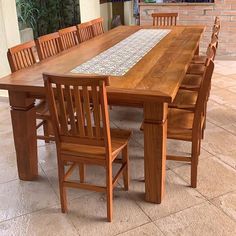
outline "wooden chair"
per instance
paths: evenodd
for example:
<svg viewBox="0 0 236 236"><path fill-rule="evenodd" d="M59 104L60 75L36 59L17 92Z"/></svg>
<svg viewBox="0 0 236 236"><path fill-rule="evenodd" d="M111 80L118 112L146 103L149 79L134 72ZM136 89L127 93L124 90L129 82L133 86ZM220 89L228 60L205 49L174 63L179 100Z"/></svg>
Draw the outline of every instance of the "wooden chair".
<svg viewBox="0 0 236 236"><path fill-rule="evenodd" d="M214 64L213 61L209 61L209 62L204 73L204 78L201 85L199 92L197 95L196 103L192 107L191 109L176 106L175 108L169 108L168 119L167 138L172 139L191 142L192 144L191 156L183 156L167 155L167 160L180 161L187 162L191 163L191 186L196 189L197 185L197 169L200 152L202 135L204 127L205 117L205 109L207 101L208 93L214 68Z"/></svg>
<svg viewBox="0 0 236 236"><path fill-rule="evenodd" d="M65 28L58 31L60 36L63 50L66 50L77 45L78 45L79 41L78 43L78 36L77 27L75 26L70 26L72 27Z"/></svg>
<svg viewBox="0 0 236 236"><path fill-rule="evenodd" d="M60 36L58 32L54 32L56 33L53 33L39 37L36 41L36 45L40 61L41 60L43 60L49 57L59 54L62 50L62 45L60 40Z"/></svg>
<svg viewBox="0 0 236 236"><path fill-rule="evenodd" d="M210 60L214 61L216 54L216 49L217 51L216 44L214 43L209 44L209 45L207 49L206 58L203 65L199 63L190 65L190 66L186 75L181 84L180 89L195 91L198 91L200 87L200 85L204 77L203 76L205 71L205 67L209 64L209 60Z"/></svg>
<svg viewBox="0 0 236 236"><path fill-rule="evenodd" d="M209 43L214 44L215 44L216 50L218 47L218 38L220 30L220 20L218 16L217 18L216 16L214 25L212 29L211 42ZM196 55L193 58L193 59L191 63L194 64L205 64L206 58L207 60L207 55ZM205 53L207 54L207 52Z"/></svg>
<svg viewBox="0 0 236 236"><path fill-rule="evenodd" d="M36 46L35 41L29 41L31 42L24 43L16 46L9 49L7 53L9 63L12 73L26 68L31 66L37 63L36 48ZM36 110L36 119L39 120L39 121L36 127L38 130L42 125L44 134L42 135L37 135L37 139L45 140L45 142L48 142L55 139L50 134L50 127L49 123L50 117L48 116L48 112L47 105L45 101L46 100L36 100L35 106Z"/></svg>
<svg viewBox="0 0 236 236"><path fill-rule="evenodd" d="M93 36L95 37L100 35L104 33L103 18L99 18L95 19L91 21L90 21L92 26Z"/></svg>
<svg viewBox="0 0 236 236"><path fill-rule="evenodd" d="M153 26L174 26L178 23L177 22L178 13L154 13L152 14L153 22Z"/></svg>
<svg viewBox="0 0 236 236"><path fill-rule="evenodd" d="M28 67L31 66L37 62L37 56L35 52L36 47L35 42L36 41L30 41L16 46L9 49L7 53L7 55L10 67L12 72L16 72L17 71Z"/></svg>
<svg viewBox="0 0 236 236"><path fill-rule="evenodd" d="M66 187L76 188L80 188L93 191L104 192L107 194L107 217L108 221L112 221L112 203L113 189L116 184L119 177L123 174L125 190L128 190L129 185L128 162L128 141L132 132L124 130L110 129L107 100L106 85L109 85L109 78L106 76L67 76L49 75L43 74L49 106L54 128L56 140L58 158L59 180L61 206L62 212L67 212ZM106 186L96 186L85 183L84 168L85 164L90 164L104 166L106 170ZM80 182L68 180L68 178L78 164L80 167ZM121 163L121 167L112 181L112 163ZM117 159L118 155L122 152L122 159ZM60 106L55 106L56 98ZM65 172L65 165L70 168ZM90 110L91 104L94 108L93 111Z"/></svg>
<svg viewBox="0 0 236 236"><path fill-rule="evenodd" d="M208 47L206 55L206 59L204 63L205 64L196 63L196 64L194 63L190 64L187 71L187 74L194 75L200 75L202 76L205 70L206 63L209 57L213 57L212 60L214 60L216 55L217 48L216 47L217 44L211 43L210 43Z"/></svg>
<svg viewBox="0 0 236 236"><path fill-rule="evenodd" d="M91 22L85 22L87 23L83 23L78 25L77 26L79 41L80 43L84 42L94 37L93 34L92 26Z"/></svg>

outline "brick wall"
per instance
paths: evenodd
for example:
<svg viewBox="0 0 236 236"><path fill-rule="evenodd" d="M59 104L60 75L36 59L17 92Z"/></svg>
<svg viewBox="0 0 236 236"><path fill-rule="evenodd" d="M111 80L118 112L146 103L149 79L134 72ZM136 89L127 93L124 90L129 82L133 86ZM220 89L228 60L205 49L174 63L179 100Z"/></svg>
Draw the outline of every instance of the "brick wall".
<svg viewBox="0 0 236 236"><path fill-rule="evenodd" d="M220 16L222 26L219 38L219 48L217 54L219 56L236 56L236 0L215 0L215 3L209 4L147 4L141 3L140 8L140 24L143 25L152 24L152 20L151 15L154 12L179 12L178 24L202 24L206 25L206 30L203 36L202 41L200 47L202 52L205 51L210 39L211 31L215 16Z"/></svg>

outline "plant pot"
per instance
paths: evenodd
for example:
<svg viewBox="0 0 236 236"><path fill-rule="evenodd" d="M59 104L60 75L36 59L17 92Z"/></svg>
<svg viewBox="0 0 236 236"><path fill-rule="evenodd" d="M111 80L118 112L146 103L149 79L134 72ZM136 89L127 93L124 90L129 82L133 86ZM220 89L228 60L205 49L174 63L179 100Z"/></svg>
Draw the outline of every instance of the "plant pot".
<svg viewBox="0 0 236 236"><path fill-rule="evenodd" d="M31 28L26 28L22 30L20 30L20 34L21 42L22 43L30 41L34 39L33 29Z"/></svg>

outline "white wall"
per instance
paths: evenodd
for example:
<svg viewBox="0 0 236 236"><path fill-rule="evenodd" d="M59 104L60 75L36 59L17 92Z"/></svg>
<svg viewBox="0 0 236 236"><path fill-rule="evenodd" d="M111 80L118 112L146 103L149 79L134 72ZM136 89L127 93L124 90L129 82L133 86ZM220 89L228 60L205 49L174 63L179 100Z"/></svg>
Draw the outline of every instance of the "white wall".
<svg viewBox="0 0 236 236"><path fill-rule="evenodd" d="M20 43L20 38L18 25L17 18L15 0L0 0L0 78L5 75L9 74L10 70L7 58L7 52L8 48L16 45Z"/></svg>
<svg viewBox="0 0 236 236"><path fill-rule="evenodd" d="M110 27L111 25L112 15L112 3L110 2L108 3L104 3L100 5L100 12L101 16L104 20L104 28L106 32Z"/></svg>
<svg viewBox="0 0 236 236"><path fill-rule="evenodd" d="M80 6L81 22L84 22L89 21L93 19L101 17L100 16L100 1L98 0L80 0Z"/></svg>
<svg viewBox="0 0 236 236"><path fill-rule="evenodd" d="M135 18L133 16L133 1L126 1L128 2L124 2L124 24L127 25L135 25Z"/></svg>

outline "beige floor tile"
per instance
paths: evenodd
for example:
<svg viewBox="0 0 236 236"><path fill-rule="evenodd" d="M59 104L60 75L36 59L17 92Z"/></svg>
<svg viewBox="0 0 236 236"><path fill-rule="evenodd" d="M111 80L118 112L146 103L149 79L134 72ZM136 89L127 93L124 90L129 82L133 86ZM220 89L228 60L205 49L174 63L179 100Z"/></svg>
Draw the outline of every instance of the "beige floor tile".
<svg viewBox="0 0 236 236"><path fill-rule="evenodd" d="M17 165L16 162L16 154L14 153L11 154L3 155L0 156L0 184L3 183L14 180L18 179Z"/></svg>
<svg viewBox="0 0 236 236"><path fill-rule="evenodd" d="M224 211L227 215L236 221L236 191L224 195L217 198L212 199L211 202L220 209Z"/></svg>
<svg viewBox="0 0 236 236"><path fill-rule="evenodd" d="M217 108L209 110L207 113L207 117L209 121L215 124L220 126L227 125L234 123L236 123L236 110L232 109L222 105L219 105Z"/></svg>
<svg viewBox="0 0 236 236"><path fill-rule="evenodd" d="M231 191L236 190L236 173L233 169L214 157L213 157L202 160L203 161L199 162L198 171L198 178L197 191L198 191L209 199L213 198ZM185 167L187 166L182 166L182 167L174 169L176 173L187 181L190 182L190 173L189 168Z"/></svg>
<svg viewBox="0 0 236 236"><path fill-rule="evenodd" d="M144 225L143 225L132 230L128 231L124 233L119 234L119 236L164 236L164 235L157 227L154 223L149 223Z"/></svg>
<svg viewBox="0 0 236 236"><path fill-rule="evenodd" d="M236 122L232 124L222 125L221 127L227 131L235 135L236 135Z"/></svg>
<svg viewBox="0 0 236 236"><path fill-rule="evenodd" d="M217 73L221 74L225 76L230 76L236 74L236 70L234 65L226 65L222 63L221 64L216 66L214 70L215 73Z"/></svg>
<svg viewBox="0 0 236 236"><path fill-rule="evenodd" d="M0 221L6 220L11 218L42 209L58 204L58 198L55 193L52 189L47 180L45 176L39 178L39 180L29 182L17 180L1 184L0 185ZM40 173L41 177L44 173Z"/></svg>
<svg viewBox="0 0 236 236"><path fill-rule="evenodd" d="M219 108L220 104L217 103L210 99L209 99L207 103L207 110L208 112L214 109Z"/></svg>
<svg viewBox="0 0 236 236"><path fill-rule="evenodd" d="M212 83L213 85L218 87L221 88L226 88L231 87L236 85L236 80L232 78L231 78L228 76L216 76L212 78Z"/></svg>
<svg viewBox="0 0 236 236"><path fill-rule="evenodd" d="M0 136L1 140L0 141L0 145L1 155L5 155L7 154L14 153L15 151L14 141L13 136L11 125L9 125L4 122L3 121L0 125Z"/></svg>
<svg viewBox="0 0 236 236"><path fill-rule="evenodd" d="M47 145L43 145L45 146L38 147L38 157L39 163L44 171L53 170L53 169L57 169L57 160L56 145L52 143L53 144Z"/></svg>
<svg viewBox="0 0 236 236"><path fill-rule="evenodd" d="M236 150L231 150L223 154L217 154L216 157L223 162L230 166L236 170Z"/></svg>
<svg viewBox="0 0 236 236"><path fill-rule="evenodd" d="M226 163L234 168L236 167L236 154L235 156L236 150L236 136L233 134L222 128L216 126L212 124L208 123L207 126L205 133L205 137L202 143L202 147L210 153L214 155Z"/></svg>
<svg viewBox="0 0 236 236"><path fill-rule="evenodd" d="M173 235L174 236L201 236L205 235L210 236L231 236L236 235L236 223L214 206L208 203L202 204L185 210L156 221L155 223L161 230L165 235L169 236Z"/></svg>
<svg viewBox="0 0 236 236"><path fill-rule="evenodd" d="M134 201L129 198L129 192L115 191L114 193L113 220L111 224L106 221L106 198L104 194L97 193L79 198L70 202L69 210L69 214L70 218L81 236L108 235L115 235L126 231L146 223L150 221L147 217Z"/></svg>
<svg viewBox="0 0 236 236"><path fill-rule="evenodd" d="M207 123L204 135L204 139L202 142L202 147L206 150L213 154L223 153L228 151L229 150L234 150L236 147L235 145L236 141L236 136L230 133L226 130L212 123L208 122Z"/></svg>
<svg viewBox="0 0 236 236"><path fill-rule="evenodd" d="M78 235L77 231L68 218L67 215L61 213L59 208L52 207L54 208L48 208L44 210L29 214L4 222L0 224L0 235L3 236L61 236L74 236Z"/></svg>
<svg viewBox="0 0 236 236"><path fill-rule="evenodd" d="M227 90L229 90L231 92L236 93L236 86L231 86L233 87L228 87Z"/></svg>
<svg viewBox="0 0 236 236"><path fill-rule="evenodd" d="M149 217L153 220L155 220L166 216L202 202L206 200L197 192L197 191L190 187L182 180L175 174L172 171L168 170L166 180L166 191L164 199L161 204L155 204L146 202L144 197L145 187L145 183L142 181L135 181L131 182L130 193L137 203Z"/></svg>
<svg viewBox="0 0 236 236"><path fill-rule="evenodd" d="M221 105L224 105L229 107L233 109L236 109L236 105L235 102L236 98L236 94L226 89L216 88L212 87L210 98L213 101Z"/></svg>
<svg viewBox="0 0 236 236"><path fill-rule="evenodd" d="M129 152L130 166L130 178L131 180L135 180L139 179L144 178L144 150L142 146L133 146L129 148Z"/></svg>

